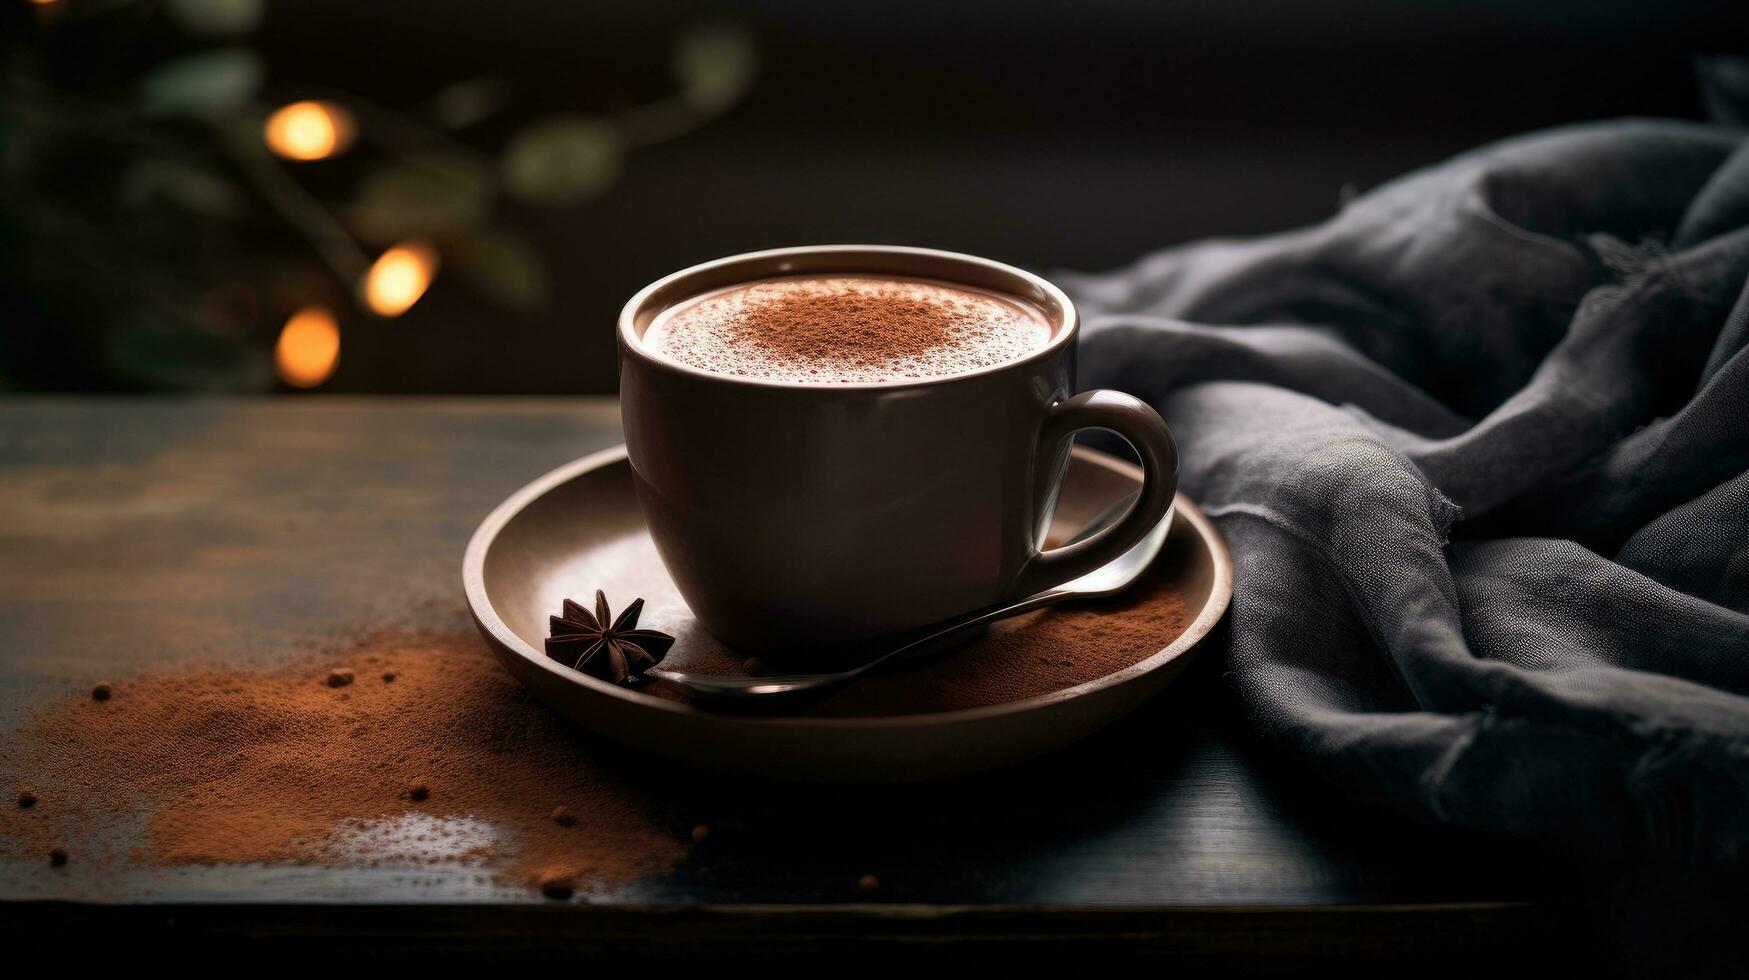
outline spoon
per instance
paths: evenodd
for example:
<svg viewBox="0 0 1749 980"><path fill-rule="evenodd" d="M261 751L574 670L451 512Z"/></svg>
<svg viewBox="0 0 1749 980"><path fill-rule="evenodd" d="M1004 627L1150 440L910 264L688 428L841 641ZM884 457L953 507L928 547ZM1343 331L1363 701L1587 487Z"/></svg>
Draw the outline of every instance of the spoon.
<svg viewBox="0 0 1749 980"><path fill-rule="evenodd" d="M1168 516L1127 552L1110 562L1064 584L1008 605L980 611L949 622L920 638L879 655L854 668L838 672L760 677L693 673L661 669L648 670L646 674L683 690L702 707L772 708L822 696L884 666L894 664L940 648L950 639L994 622L1065 601L1110 596L1130 586L1153 561L1166 539L1173 512L1168 511ZM1065 544L1084 540L1124 515L1138 496L1131 493L1099 515Z"/></svg>

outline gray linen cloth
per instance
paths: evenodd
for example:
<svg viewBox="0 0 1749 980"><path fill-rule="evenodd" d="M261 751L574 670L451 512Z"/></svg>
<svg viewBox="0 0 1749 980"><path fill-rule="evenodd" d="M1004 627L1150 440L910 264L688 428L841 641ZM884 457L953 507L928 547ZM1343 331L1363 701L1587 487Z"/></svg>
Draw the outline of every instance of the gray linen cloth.
<svg viewBox="0 0 1749 980"><path fill-rule="evenodd" d="M1081 351L1081 383L1136 392L1162 411L1181 445L1183 488L1213 516L1231 543L1238 567L1226 674L1258 728L1342 791L1422 818L1530 839L1588 858L1650 858L1667 867L1721 867L1749 850L1749 225L1749 148L1742 131L1695 123L1626 121L1561 129L1487 146L1354 199L1324 225L1256 240L1202 242L1163 251L1111 275L1059 275L1089 320Z"/></svg>

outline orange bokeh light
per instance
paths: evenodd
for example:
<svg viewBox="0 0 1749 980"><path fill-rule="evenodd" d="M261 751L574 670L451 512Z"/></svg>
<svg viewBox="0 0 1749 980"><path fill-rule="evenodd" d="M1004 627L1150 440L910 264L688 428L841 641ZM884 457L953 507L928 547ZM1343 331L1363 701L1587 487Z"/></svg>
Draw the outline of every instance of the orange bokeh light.
<svg viewBox="0 0 1749 980"><path fill-rule="evenodd" d="M301 101L284 106L270 115L264 127L264 141L274 153L287 159L305 161L324 159L342 152L351 145L356 129L353 116L347 109L334 103L315 101Z"/></svg>
<svg viewBox="0 0 1749 980"><path fill-rule="evenodd" d="M294 387L307 388L320 385L332 375L337 365L340 347L339 325L331 310L321 306L308 306L299 310L286 322L277 341L275 353L276 371L283 382Z"/></svg>
<svg viewBox="0 0 1749 980"><path fill-rule="evenodd" d="M425 294L438 268L438 253L430 244L419 240L411 240L399 244L383 253L368 270L362 285L362 296L367 306L380 317L396 317L407 311Z"/></svg>

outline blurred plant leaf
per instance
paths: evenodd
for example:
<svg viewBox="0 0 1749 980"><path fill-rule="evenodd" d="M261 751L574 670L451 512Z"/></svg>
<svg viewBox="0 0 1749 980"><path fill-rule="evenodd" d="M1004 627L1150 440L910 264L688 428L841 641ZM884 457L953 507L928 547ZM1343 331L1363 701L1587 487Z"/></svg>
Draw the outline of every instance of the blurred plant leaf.
<svg viewBox="0 0 1749 980"><path fill-rule="evenodd" d="M457 156L425 154L367 176L348 215L350 226L363 240L383 245L409 236L440 237L471 229L484 221L490 209L490 187L481 169L471 161Z"/></svg>
<svg viewBox="0 0 1749 980"><path fill-rule="evenodd" d="M107 337L107 354L113 368L120 375L153 389L179 391L226 392L265 391L274 380L268 352L239 338L218 335L191 322L149 317L120 325Z"/></svg>
<svg viewBox="0 0 1749 980"><path fill-rule="evenodd" d="M170 61L146 77L142 84L142 103L147 112L170 115L218 116L241 108L251 101L260 87L263 72L261 62L255 52L242 48L221 48Z"/></svg>
<svg viewBox="0 0 1749 980"><path fill-rule="evenodd" d="M450 242L445 251L458 274L482 294L509 308L525 311L537 309L545 305L548 295L548 278L545 263L536 249L526 241L503 230L490 228Z"/></svg>
<svg viewBox="0 0 1749 980"><path fill-rule="evenodd" d="M265 0L168 0L168 8L173 18L191 33L212 36L234 35L249 32L257 26L265 9Z"/></svg>
<svg viewBox="0 0 1749 980"><path fill-rule="evenodd" d="M673 53L673 67L686 102L696 109L707 112L720 112L739 99L751 83L757 58L755 45L747 32L731 25L701 24L689 28L677 39Z"/></svg>
<svg viewBox="0 0 1749 980"><path fill-rule="evenodd" d="M437 125L449 129L459 129L474 125L496 114L507 102L507 92L503 83L495 78L483 77L461 82L445 88L432 98L428 108L428 115Z"/></svg>
<svg viewBox="0 0 1749 980"><path fill-rule="evenodd" d="M156 198L166 200L190 212L219 218L237 218L246 211L245 197L236 185L207 171L173 160L158 158L148 158L137 161L130 167L122 185L122 200L136 208Z"/></svg>
<svg viewBox="0 0 1749 980"><path fill-rule="evenodd" d="M599 193L611 185L619 171L621 147L615 130L602 122L582 117L568 116L551 119L524 131L507 148L503 162L504 179L510 193L529 202L550 205L573 204Z"/></svg>

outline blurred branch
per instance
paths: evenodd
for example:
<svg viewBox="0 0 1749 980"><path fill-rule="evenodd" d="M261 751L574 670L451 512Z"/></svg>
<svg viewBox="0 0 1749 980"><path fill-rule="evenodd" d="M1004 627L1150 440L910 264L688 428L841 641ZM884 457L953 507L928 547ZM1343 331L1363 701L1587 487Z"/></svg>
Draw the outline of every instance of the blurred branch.
<svg viewBox="0 0 1749 980"><path fill-rule="evenodd" d="M618 130L624 145L638 147L656 144L677 138L700 128L710 121L710 117L701 114L689 104L683 95L678 94L663 99L627 109L611 117L611 124Z"/></svg>
<svg viewBox="0 0 1749 980"><path fill-rule="evenodd" d="M467 128L496 115L508 102L508 93L503 82L490 76L481 76L450 85L441 90L426 103L423 112L440 126L453 130Z"/></svg>
<svg viewBox="0 0 1749 980"><path fill-rule="evenodd" d="M717 117L741 99L752 82L757 59L756 48L749 33L733 24L705 23L690 26L676 41L672 56L673 72L681 87L676 94L624 111L613 118L626 145L647 145L677 138L697 129Z"/></svg>
<svg viewBox="0 0 1749 980"><path fill-rule="evenodd" d="M497 116L511 103L509 85L491 75L464 79L403 110L322 86L297 86L331 98L299 106L261 88L271 73L247 37L264 19L266 0L66 0L13 18L36 26L0 41L0 256L12 264L0 300L34 312L37 326L128 381L162 388L264 386L271 383L268 337L282 334L285 310L356 293L369 301L373 262L418 243L433 249L478 293L509 309L538 310L549 298L548 256L492 218L506 200L551 207L572 206L606 192L620 176L628 150L683 137L728 111L751 85L757 55L750 35L733 25L693 24L672 45L673 92L618 111L562 111L520 124L502 144L481 150L455 134ZM399 312L415 303L439 265L434 253L417 291L402 290ZM310 163L339 157L355 148L371 150L328 170ZM247 300L225 307L226 289L248 292Z"/></svg>
<svg viewBox="0 0 1749 980"><path fill-rule="evenodd" d="M483 173L490 172L493 162L488 155L456 139L440 129L406 114L350 92L326 86L301 86L301 90L315 97L341 102L359 118L360 132L374 143L400 155L405 161L416 166L421 165L417 152L435 147L441 149L445 158L468 161ZM451 171L444 176L456 177L461 175Z"/></svg>
<svg viewBox="0 0 1749 980"><path fill-rule="evenodd" d="M224 143L265 200L278 214L302 233L325 262L343 283L356 282L369 266L369 259L340 221L290 176L266 150L255 132L234 128L225 134Z"/></svg>

